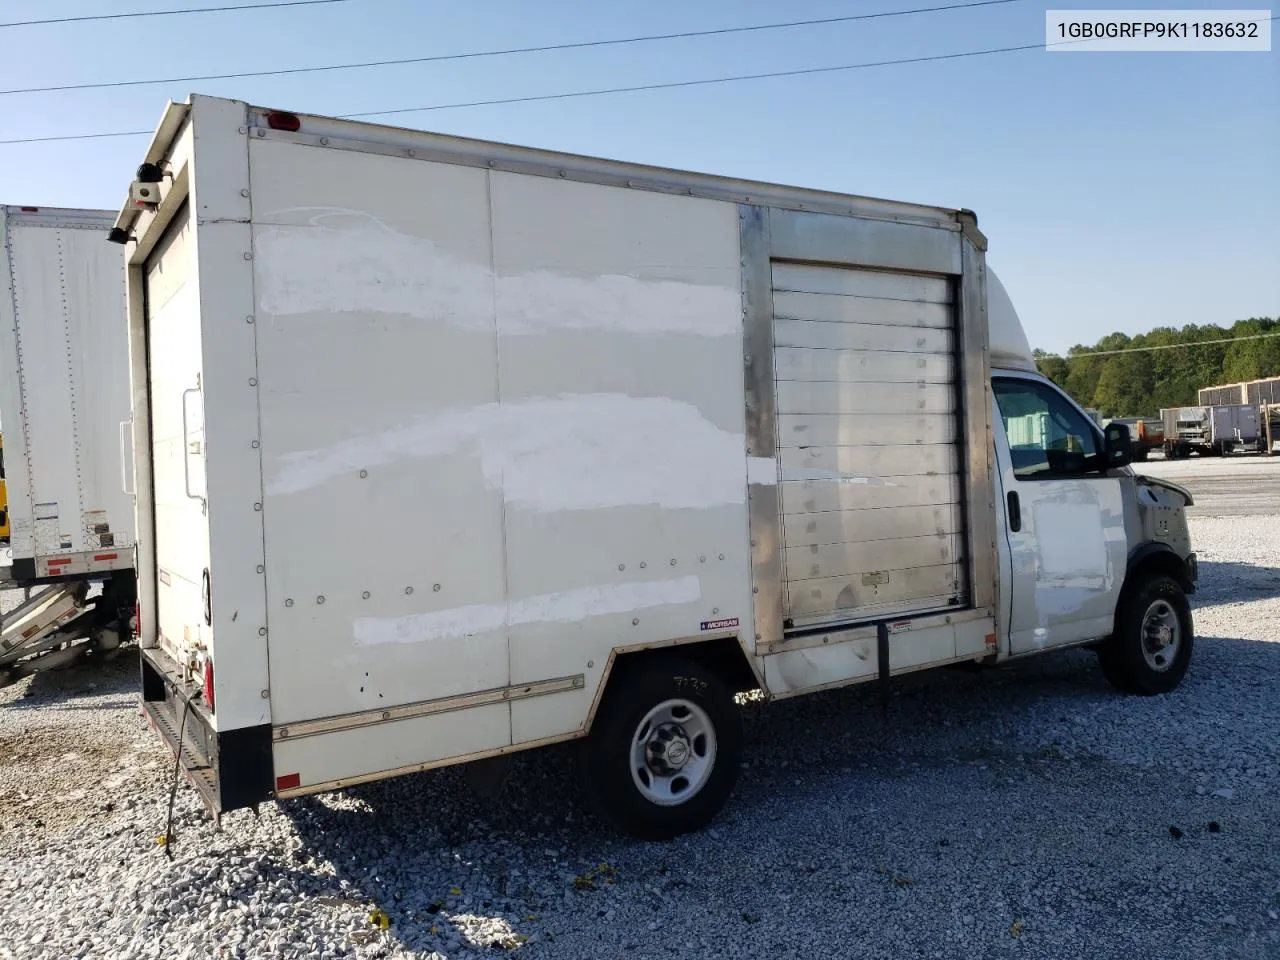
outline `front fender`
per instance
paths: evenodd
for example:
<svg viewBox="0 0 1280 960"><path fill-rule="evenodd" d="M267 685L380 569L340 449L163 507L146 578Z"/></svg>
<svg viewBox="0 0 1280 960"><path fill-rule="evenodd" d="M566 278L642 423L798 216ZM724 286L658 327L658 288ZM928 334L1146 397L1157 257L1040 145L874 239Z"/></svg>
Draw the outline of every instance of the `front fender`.
<svg viewBox="0 0 1280 960"><path fill-rule="evenodd" d="M1148 541L1135 546L1128 555L1125 578L1126 587L1146 573L1162 573L1173 577L1188 595L1195 593L1198 577L1198 565L1196 555L1192 553L1183 558L1169 544L1159 541Z"/></svg>

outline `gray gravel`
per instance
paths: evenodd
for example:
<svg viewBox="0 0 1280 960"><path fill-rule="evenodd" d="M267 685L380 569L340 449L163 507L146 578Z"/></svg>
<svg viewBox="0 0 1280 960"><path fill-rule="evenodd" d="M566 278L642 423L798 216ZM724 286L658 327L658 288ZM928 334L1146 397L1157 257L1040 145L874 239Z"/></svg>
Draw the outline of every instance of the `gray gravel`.
<svg viewBox="0 0 1280 960"><path fill-rule="evenodd" d="M164 830L169 763L136 710L136 654L31 680L0 692L0 958L476 957L510 951L527 958L819 956L980 958L1278 958L1280 939L1280 516L1192 517L1204 586L1195 599L1199 640L1190 675L1174 695L1149 700L1119 696L1106 685L1091 653L1067 652L987 671L941 670L898 680L885 717L876 690L857 688L771 705L747 704L748 764L728 809L708 832L655 846L622 841L580 809L571 778L571 747L523 757L501 798L480 801L453 771L440 771L231 815L216 832L186 784L178 792L174 859L155 840Z"/></svg>

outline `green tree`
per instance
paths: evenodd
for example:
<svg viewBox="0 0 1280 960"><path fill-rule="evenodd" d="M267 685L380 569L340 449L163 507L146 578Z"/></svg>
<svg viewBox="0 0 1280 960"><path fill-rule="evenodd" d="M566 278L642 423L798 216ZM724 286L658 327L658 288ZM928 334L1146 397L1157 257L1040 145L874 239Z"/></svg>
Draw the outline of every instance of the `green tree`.
<svg viewBox="0 0 1280 960"><path fill-rule="evenodd" d="M1216 324L1192 324L1179 328L1159 325L1147 333L1131 337L1120 332L1110 334L1091 346L1077 344L1063 357L1034 350L1038 369L1083 405L1097 408L1106 416L1149 416L1164 408L1196 404L1199 389L1210 386L1280 376L1280 318L1253 318L1236 322L1228 329Z"/></svg>

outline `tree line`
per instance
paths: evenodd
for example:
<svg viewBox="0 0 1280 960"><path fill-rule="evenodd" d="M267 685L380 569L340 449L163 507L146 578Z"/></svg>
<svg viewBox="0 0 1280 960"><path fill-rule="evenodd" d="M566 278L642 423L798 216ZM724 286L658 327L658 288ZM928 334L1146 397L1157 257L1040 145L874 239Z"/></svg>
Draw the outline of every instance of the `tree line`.
<svg viewBox="0 0 1280 960"><path fill-rule="evenodd" d="M1132 337L1117 331L1089 346L1077 344L1063 358L1038 349L1033 351L1039 371L1063 388L1081 405L1098 409L1104 417L1153 416L1162 408L1197 404L1198 389L1216 385L1280 376L1280 319L1253 318L1236 322L1228 328L1213 324L1163 327ZM1086 354L1151 347L1172 348L1096 356ZM1277 333L1269 338L1217 343L1202 342Z"/></svg>

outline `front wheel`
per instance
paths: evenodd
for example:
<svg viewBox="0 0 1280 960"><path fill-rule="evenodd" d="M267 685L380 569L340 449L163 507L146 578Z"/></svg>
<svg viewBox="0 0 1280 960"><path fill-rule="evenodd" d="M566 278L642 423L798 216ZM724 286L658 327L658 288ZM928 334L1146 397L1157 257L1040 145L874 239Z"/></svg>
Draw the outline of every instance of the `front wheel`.
<svg viewBox="0 0 1280 960"><path fill-rule="evenodd" d="M1160 575L1149 578L1133 589L1125 592L1117 609L1113 636L1098 648L1099 661L1108 680L1123 692L1147 695L1168 693L1178 686L1188 670L1194 639L1194 627L1189 602L1180 584L1171 577Z"/></svg>
<svg viewBox="0 0 1280 960"><path fill-rule="evenodd" d="M723 807L737 779L742 747L742 720L731 692L711 670L684 658L664 657L624 669L612 682L584 749L584 787L595 811L622 830L640 839L663 840L706 826Z"/></svg>

